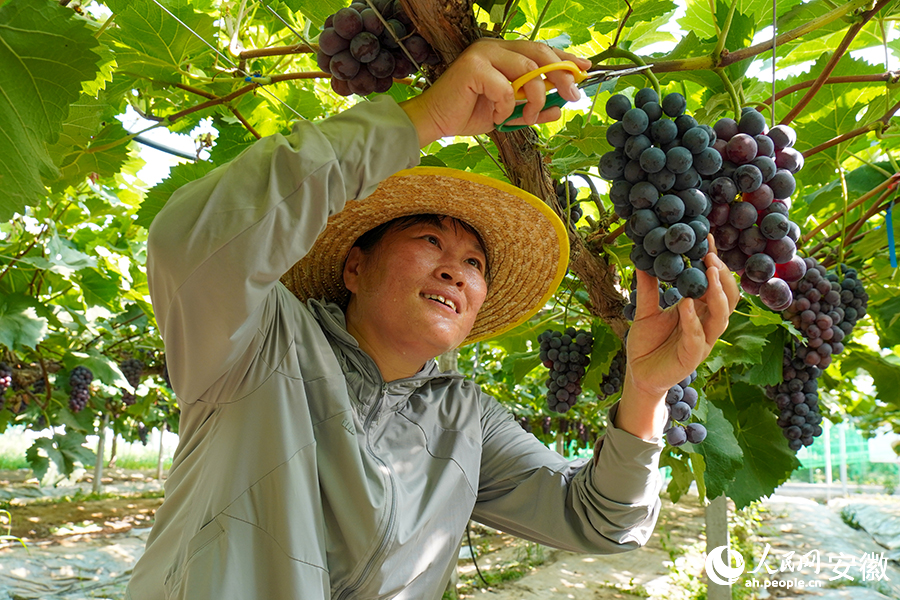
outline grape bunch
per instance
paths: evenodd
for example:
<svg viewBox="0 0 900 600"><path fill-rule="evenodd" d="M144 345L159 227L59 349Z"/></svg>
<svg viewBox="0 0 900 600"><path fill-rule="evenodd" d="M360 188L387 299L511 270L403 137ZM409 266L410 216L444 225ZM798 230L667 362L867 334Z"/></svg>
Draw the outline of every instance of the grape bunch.
<svg viewBox="0 0 900 600"><path fill-rule="evenodd" d="M607 114L616 121L607 130L606 137L614 149L600 157L599 168L601 176L611 182L610 197L617 215L626 220L625 233L634 243L631 259L635 267L675 286L683 297L697 298L704 294L708 286L705 268L697 268L709 249L707 237L711 229L707 217L713 205L700 188L702 177L718 173L723 159L713 146L715 134L711 127L698 124L694 118L685 114L686 102L682 94L670 93L661 100L653 89L643 88L634 95L634 104L623 94L612 95L606 105Z"/></svg>
<svg viewBox="0 0 900 600"><path fill-rule="evenodd" d="M6 362L0 362L0 402L4 402L5 393L12 385L12 370Z"/></svg>
<svg viewBox="0 0 900 600"><path fill-rule="evenodd" d="M560 207L564 212L567 218L565 220L573 225L579 221L583 215L583 210L577 200L578 192L577 186L570 180L566 181L562 181L556 184L555 190Z"/></svg>
<svg viewBox="0 0 900 600"><path fill-rule="evenodd" d="M685 423L690 419L692 411L696 406L699 397L696 389L689 386L698 378L695 370L692 374L668 390L665 400L669 418L665 430L666 439L669 444L676 447L688 442L693 444L700 443L707 437L707 429L700 423Z"/></svg>
<svg viewBox="0 0 900 600"><path fill-rule="evenodd" d="M138 359L131 358L124 361L118 366L128 382L133 388L137 388L140 382L144 367L144 363ZM125 405L130 406L135 404L136 398L134 394L122 388L122 398Z"/></svg>
<svg viewBox="0 0 900 600"><path fill-rule="evenodd" d="M758 295L765 305L775 311L784 311L791 303L789 284L799 279L804 272L795 253L800 235L800 227L789 219L790 197L796 187L794 176L804 165L803 155L793 148L796 138L794 130L785 125L777 125L769 130L764 116L754 108L746 107L738 121L728 118L719 119L713 127L717 138L713 145L723 159L721 170L704 180L701 188L706 190L713 204L708 217L719 255L730 270L740 274L741 288L750 295Z"/></svg>
<svg viewBox="0 0 900 600"><path fill-rule="evenodd" d="M437 64L440 59L424 38L414 32L412 22L403 10L399 0L372 0L373 9L365 2L354 1L349 7L343 8L327 18L318 41L317 64L321 70L331 74L331 87L337 93L343 96L354 94L365 96L374 92L382 93L389 90L394 79L401 79L417 71L420 64Z"/></svg>
<svg viewBox="0 0 900 600"><path fill-rule="evenodd" d="M147 446L148 442L148 429L143 423L139 423L137 427L137 434L139 439L143 446Z"/></svg>
<svg viewBox="0 0 900 600"><path fill-rule="evenodd" d="M71 370L69 381L71 390L70 392L69 405L70 409L73 413L77 413L85 408L90 397L90 385L93 379L93 373L86 367L80 365Z"/></svg>
<svg viewBox="0 0 900 600"><path fill-rule="evenodd" d="M783 382L776 386L766 386L766 395L774 401L779 411L777 422L791 449L797 452L801 447L811 445L816 437L820 436L823 431L820 424L822 419L818 403L818 380L823 370L817 366L808 364L804 359L799 357L796 352L801 345L794 340L790 340L784 349L783 362Z"/></svg>
<svg viewBox="0 0 900 600"><path fill-rule="evenodd" d="M776 403L780 413L777 421L792 450L811 445L814 439L822 433L817 380L832 361L832 357L843 352L845 338L850 335L857 321L866 314L868 296L855 270L841 265L840 274L828 271L813 258L802 259L807 270L802 278L790 284L793 293L790 307L782 313L803 334L805 345L791 339L784 349L782 384L766 387L766 395Z"/></svg>
<svg viewBox="0 0 900 600"><path fill-rule="evenodd" d="M610 365L609 370L603 377L599 385L602 396L607 397L612 396L620 390L624 381L627 360L624 349L618 352L614 357Z"/></svg>
<svg viewBox="0 0 900 600"><path fill-rule="evenodd" d="M549 377L546 382L548 410L564 413L574 406L582 390L580 384L590 360L590 355L593 345L593 337L590 332L569 327L563 332L548 329L538 336L540 347L540 358L544 365L550 369Z"/></svg>

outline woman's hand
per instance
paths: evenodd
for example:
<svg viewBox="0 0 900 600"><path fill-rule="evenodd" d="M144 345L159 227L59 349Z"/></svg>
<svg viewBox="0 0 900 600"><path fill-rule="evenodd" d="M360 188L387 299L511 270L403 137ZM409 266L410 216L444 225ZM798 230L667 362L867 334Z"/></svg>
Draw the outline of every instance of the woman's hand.
<svg viewBox="0 0 900 600"><path fill-rule="evenodd" d="M443 137L486 133L510 116L516 105L511 82L530 71L553 62L571 60L584 70L591 68L591 62L537 42L484 39L471 44L449 67L433 85L420 95L401 104L417 128L421 147ZM559 108L552 107L543 112L546 90L542 80L539 76L521 87L527 99L522 119L509 122L513 124L535 124L559 119L561 112ZM562 70L549 72L546 77L555 84L560 95L568 101L577 101L581 95L570 72Z"/></svg>
<svg viewBox="0 0 900 600"><path fill-rule="evenodd" d="M709 235L710 251L704 259L709 286L707 292L698 299L683 298L675 307L664 310L659 307L657 279L637 270L637 307L634 322L628 335L626 381L623 390L623 397L617 418L617 426L639 437L647 438L660 433L665 409L662 399L670 388L691 374L709 354L714 344L726 329L730 317L740 297L735 279L724 263L717 257L713 237Z"/></svg>

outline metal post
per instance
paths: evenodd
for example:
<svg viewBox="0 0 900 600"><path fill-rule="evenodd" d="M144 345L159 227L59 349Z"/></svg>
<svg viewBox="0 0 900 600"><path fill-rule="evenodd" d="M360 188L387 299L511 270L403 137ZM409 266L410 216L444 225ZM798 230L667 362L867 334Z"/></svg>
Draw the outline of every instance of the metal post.
<svg viewBox="0 0 900 600"><path fill-rule="evenodd" d="M95 464L95 469L92 487L92 493L99 494L102 490L101 480L103 475L103 465L105 458L105 435L109 420L109 415L105 413L99 427L97 453Z"/></svg>
<svg viewBox="0 0 900 600"><path fill-rule="evenodd" d="M705 508L705 518L707 545L706 550L709 555L716 547L724 546L728 549L724 555L729 565L732 563L729 542L727 504L727 499L725 495L721 495L710 502ZM720 585L708 580L707 600L732 600L732 591L730 585Z"/></svg>
<svg viewBox="0 0 900 600"><path fill-rule="evenodd" d="M847 463L846 440L846 435L847 423L843 422L838 425L839 432L840 470L840 476L842 488L842 494L845 498L848 494L847 477Z"/></svg>
<svg viewBox="0 0 900 600"><path fill-rule="evenodd" d="M830 502L831 496L832 474L831 447L831 441L830 437L831 423L827 420L823 421L824 429L825 463L826 489L826 500Z"/></svg>

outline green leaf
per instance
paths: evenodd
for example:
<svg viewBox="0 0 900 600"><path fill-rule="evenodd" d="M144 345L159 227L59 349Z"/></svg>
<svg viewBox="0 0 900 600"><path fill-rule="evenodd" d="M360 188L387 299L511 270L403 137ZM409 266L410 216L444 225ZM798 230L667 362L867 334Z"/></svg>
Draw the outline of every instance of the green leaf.
<svg viewBox="0 0 900 600"><path fill-rule="evenodd" d="M590 359L590 364L584 376L582 385L584 389L589 389L599 395L603 395L600 389L601 380L608 373L613 360L622 347L622 342L607 324L598 318L591 322L591 331L594 341Z"/></svg>
<svg viewBox="0 0 900 600"><path fill-rule="evenodd" d="M45 146L56 141L71 103L76 100L81 92L83 82L93 80L98 70L99 55L93 51L98 45L86 23L72 17L74 13L55 2L28 0L11 0L0 6L0 124L0 188L0 221L8 221L14 212L22 212L25 206L34 206L44 194L42 179L56 180L57 170Z"/></svg>
<svg viewBox="0 0 900 600"><path fill-rule="evenodd" d="M179 188L188 183L205 175L216 166L210 162L199 161L190 163L182 163L172 168L168 177L149 191L137 214L136 224L145 228L149 229L151 222L166 203L171 195Z"/></svg>
<svg viewBox="0 0 900 600"><path fill-rule="evenodd" d="M689 454L691 467L698 489L698 495L701 499L707 497L705 481L706 462L703 456L699 453L691 452Z"/></svg>
<svg viewBox="0 0 900 600"><path fill-rule="evenodd" d="M701 443L694 445L694 449L702 456L705 462L705 471L706 497L711 499L723 494L735 477L736 472L740 469L744 458L744 453L736 438L732 424L725 416L722 410L716 403L710 402L708 406L707 418L704 424L708 432L707 438Z"/></svg>
<svg viewBox="0 0 900 600"><path fill-rule="evenodd" d="M37 309L39 305L35 299L21 294L0 295L0 345L14 351L24 347L34 349L37 344L43 340L48 331L46 318L38 316Z"/></svg>
<svg viewBox="0 0 900 600"><path fill-rule="evenodd" d="M691 484L694 480L693 474L688 463L687 455L675 456L669 452L662 453L660 461L660 467L669 467L671 471L671 479L666 489L672 502L678 502L682 496L689 491Z"/></svg>
<svg viewBox="0 0 900 600"><path fill-rule="evenodd" d="M329 15L333 14L348 5L342 0L318 0L314 2L310 2L306 0L282 0L287 7L294 11L299 11L315 25L321 26Z"/></svg>
<svg viewBox="0 0 900 600"><path fill-rule="evenodd" d="M189 5L183 2L169 2L167 8L171 15L151 0L132 0L124 11L117 13L115 20L116 27L106 33L117 43L116 58L120 70L138 74L143 77L171 82L179 70L186 70L190 60L200 54L211 51L207 43L216 48L214 20L211 15L197 12ZM195 32L189 31L185 25Z"/></svg>
<svg viewBox="0 0 900 600"><path fill-rule="evenodd" d="M895 356L883 357L857 343L846 344L847 353L842 360L841 369L846 373L858 369L866 371L873 379L880 400L900 409L900 369L900 360Z"/></svg>
<svg viewBox="0 0 900 600"><path fill-rule="evenodd" d="M787 332L783 328L779 328L770 335L766 344L763 349L760 362L752 364L744 376L747 382L756 385L777 385L783 381L783 354Z"/></svg>
<svg viewBox="0 0 900 600"><path fill-rule="evenodd" d="M738 469L731 473L731 480L724 491L741 508L760 498L770 495L800 464L795 455L789 448L776 422L776 416L770 408L774 404L765 397L760 387L738 382L727 388L723 377L708 394L713 404L722 410L723 414L734 427L733 438L737 440L741 453ZM710 475L719 471L711 463L705 451L710 438L718 439L711 430L706 440L697 446L707 458L708 471ZM709 481L709 497L716 497L722 490L713 487Z"/></svg>
<svg viewBox="0 0 900 600"><path fill-rule="evenodd" d="M128 133L117 120L107 125L94 136L87 140L84 144L71 147L59 161L60 175L58 179L51 186L58 191L70 185L75 186L81 183L88 177L110 177L117 173L128 159L130 138Z"/></svg>
<svg viewBox="0 0 900 600"><path fill-rule="evenodd" d="M113 360L94 349L90 349L87 353L81 352L70 352L65 363L70 370L78 365L82 365L90 369L96 380L110 386L132 389L132 387L121 372L118 366Z"/></svg>
<svg viewBox="0 0 900 600"><path fill-rule="evenodd" d="M36 478L42 480L48 469L50 459L53 455L58 453L54 447L50 438L37 438L26 451L25 456Z"/></svg>
<svg viewBox="0 0 900 600"><path fill-rule="evenodd" d="M119 278L111 273L102 273L96 269L84 269L79 271L77 279L84 297L84 301L87 306L102 306L114 311L118 308L114 305L120 291Z"/></svg>
<svg viewBox="0 0 900 600"><path fill-rule="evenodd" d="M531 352L517 353L509 354L503 361L503 370L512 372L514 382L519 383L524 379L527 374L542 364L539 355L539 351L533 351Z"/></svg>
<svg viewBox="0 0 900 600"><path fill-rule="evenodd" d="M880 339L881 346L887 348L900 345L900 297L896 297L888 300L879 306L870 308L869 312L876 325Z"/></svg>
<svg viewBox="0 0 900 600"><path fill-rule="evenodd" d="M75 249L70 241L61 239L58 235L55 226L51 227L52 235L47 243L47 248L48 262L51 264L54 271L66 275L72 272L85 268L96 268L97 262L95 258L87 255Z"/></svg>
<svg viewBox="0 0 900 600"><path fill-rule="evenodd" d="M714 372L730 365L746 363L754 364L760 361L762 357L762 350L768 342L768 337L778 327L774 325L768 325L762 326L753 324L749 317L735 313L730 318L729 326L714 347L707 361L708 368Z"/></svg>

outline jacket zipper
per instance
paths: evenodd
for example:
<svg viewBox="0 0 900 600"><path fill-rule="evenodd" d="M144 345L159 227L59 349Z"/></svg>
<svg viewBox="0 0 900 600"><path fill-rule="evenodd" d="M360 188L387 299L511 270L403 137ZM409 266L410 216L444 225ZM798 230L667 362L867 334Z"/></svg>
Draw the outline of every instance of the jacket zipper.
<svg viewBox="0 0 900 600"><path fill-rule="evenodd" d="M390 485L390 512L388 522L381 541L378 547L369 560L361 573L354 583L343 590L336 600L345 600L351 593L355 592L368 577L373 567L383 554L388 543L389 537L394 525L396 504L395 485L389 469L383 460L378 457L371 448L369 433L370 427L380 409L387 392L388 384L382 382L381 396L377 399L364 422L364 430L367 436L366 443L366 448L371 457L380 464Z"/></svg>

